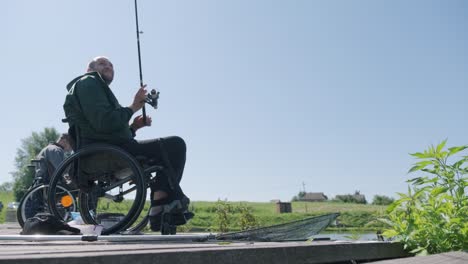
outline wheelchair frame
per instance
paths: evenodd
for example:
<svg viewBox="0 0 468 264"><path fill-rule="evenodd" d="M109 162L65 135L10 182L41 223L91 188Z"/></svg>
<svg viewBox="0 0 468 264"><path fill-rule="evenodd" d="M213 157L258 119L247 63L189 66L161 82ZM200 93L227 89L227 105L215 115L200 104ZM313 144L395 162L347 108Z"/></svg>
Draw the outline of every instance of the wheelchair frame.
<svg viewBox="0 0 468 264"><path fill-rule="evenodd" d="M101 198L106 198L116 202L122 199L123 196L131 192L135 191L135 197L128 213L121 218L116 224L109 227L104 227L102 233L104 235L122 232L129 234L134 234L139 232L146 227L149 221L149 209L141 221L134 225L140 216L146 202L147 190L152 182L158 177L158 173L169 169L172 174L172 167L169 165L165 167L157 165L143 167L137 159L124 150L114 145L100 143L98 144L91 144L80 148L79 129L75 127L76 152L63 161L54 173L50 180L48 200L49 204L49 211L56 216L60 217L57 197L54 195L59 187L59 183L62 176L71 166L75 168L72 177L79 188L78 201L78 205L83 221L87 224L91 224L95 225L99 224L97 213L97 201ZM99 176L90 182L86 182L85 178L80 176L81 173L80 164L85 157L99 152L112 153L127 162L132 173L128 177L121 179ZM171 212L165 213L162 213L162 218L161 234L167 235L176 233L176 225L172 223ZM111 195L106 192L114 188L119 188L119 193L116 195ZM181 187L177 184L174 184L174 181L170 175L169 180L172 189ZM130 189L123 191L123 184L134 185ZM62 122L69 122L66 118ZM165 161L168 162L166 155ZM143 162L148 161L146 158Z"/></svg>
<svg viewBox="0 0 468 264"><path fill-rule="evenodd" d="M26 192L21 199L18 206L17 211L17 220L21 227L23 227L26 220L30 217L34 216L35 213L40 212L47 212L49 208L48 203L48 192L49 184L42 182L42 178L37 178L34 172L34 178L33 182L31 186ZM58 184L57 187L63 195L61 196L64 198L70 199L72 200L67 202L72 204L64 204L62 200L60 202L62 206L62 210L58 210L59 214L65 219L70 219L72 215L68 212L75 212L78 208L76 198L78 191L77 189L71 189L66 186L62 184ZM35 169L38 164L40 160L33 159L28 167ZM28 204L28 202L36 203L40 208L29 208L35 204ZM65 207L66 212L62 211Z"/></svg>
<svg viewBox="0 0 468 264"><path fill-rule="evenodd" d="M102 151L115 154L127 161L131 167L132 173L131 177L120 180L113 181L104 179L93 181L92 185L87 188L80 186L80 191L78 197L79 208L83 221L88 224L99 224L96 220L93 211L93 200L102 197L117 201L129 192L136 191L134 200L128 212L120 222L109 228L104 228L101 234L109 234L116 233L125 229L135 221L136 221L144 206L146 195L146 181L143 176L143 172L135 159L123 150L115 146L103 144L98 144L94 145L90 145L80 149L75 153L66 159L57 169L50 181L49 186L49 195L48 199L50 212L59 217L59 209L55 206L58 202L54 194L57 188L61 177L73 164L76 168L74 179L80 178L80 171L79 167L80 159L94 153ZM130 181L135 185L124 193L120 192L113 196L106 193L106 192L120 186Z"/></svg>

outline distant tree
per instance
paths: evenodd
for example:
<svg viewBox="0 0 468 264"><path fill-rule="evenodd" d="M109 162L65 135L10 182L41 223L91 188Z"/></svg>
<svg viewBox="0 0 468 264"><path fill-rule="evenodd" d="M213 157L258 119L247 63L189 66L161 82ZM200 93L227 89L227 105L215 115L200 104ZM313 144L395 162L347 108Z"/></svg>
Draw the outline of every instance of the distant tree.
<svg viewBox="0 0 468 264"><path fill-rule="evenodd" d="M394 202L394 199L390 197L383 195L375 195L373 198L372 204L375 205L388 205Z"/></svg>
<svg viewBox="0 0 468 264"><path fill-rule="evenodd" d="M0 192L8 192L12 191L13 187L13 183L11 182L6 182L0 185Z"/></svg>
<svg viewBox="0 0 468 264"><path fill-rule="evenodd" d="M304 191L300 191L297 195L293 196L292 201L298 201L302 200L302 197L303 199L306 193Z"/></svg>
<svg viewBox="0 0 468 264"><path fill-rule="evenodd" d="M367 204L367 199L366 201L365 195L359 193L361 192L356 190L354 194L336 195L334 199L336 201L338 201L346 203L350 203Z"/></svg>
<svg viewBox="0 0 468 264"><path fill-rule="evenodd" d="M28 137L22 140L21 145L17 150L15 161L15 166L16 170L11 173L14 179L13 186L13 190L16 201L19 201L23 196L26 191L30 186L32 182L34 175L34 170L28 167L30 164L30 160L35 158L42 148L44 148L50 142L56 141L59 136L58 131L54 128L46 128L41 132L34 132Z"/></svg>

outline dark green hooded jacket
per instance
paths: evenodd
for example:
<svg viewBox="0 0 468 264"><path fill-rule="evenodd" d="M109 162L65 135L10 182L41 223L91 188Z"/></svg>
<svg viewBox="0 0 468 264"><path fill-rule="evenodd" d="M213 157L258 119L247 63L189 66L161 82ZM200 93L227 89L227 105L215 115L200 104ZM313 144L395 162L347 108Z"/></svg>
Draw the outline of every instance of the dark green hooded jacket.
<svg viewBox="0 0 468 264"><path fill-rule="evenodd" d="M89 72L72 80L67 86L68 93L63 107L70 126L77 125L80 130L80 137L91 141L104 142L115 144L119 144L133 140L133 134L130 129L129 122L133 112L130 108L121 106L109 87L97 72Z"/></svg>

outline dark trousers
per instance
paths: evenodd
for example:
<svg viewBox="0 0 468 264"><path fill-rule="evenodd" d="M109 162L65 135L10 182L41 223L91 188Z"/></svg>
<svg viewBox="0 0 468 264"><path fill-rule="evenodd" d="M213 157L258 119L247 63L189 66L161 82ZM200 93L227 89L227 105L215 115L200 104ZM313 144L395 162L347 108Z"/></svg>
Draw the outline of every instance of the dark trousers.
<svg viewBox="0 0 468 264"><path fill-rule="evenodd" d="M167 167L168 166L167 161L172 166L176 185L178 186L182 178L186 160L186 144L182 138L175 136L171 136L158 139L144 140L134 140L120 145L120 147L124 149L134 156L144 156L147 158L152 160L155 164ZM153 193L157 191L163 191L169 194L169 199L179 199L184 196L182 191L179 186L177 188L171 189L168 178L169 176L167 172L162 174L151 187L151 200L153 200ZM163 147L160 146L162 141ZM164 150L166 154L162 153Z"/></svg>

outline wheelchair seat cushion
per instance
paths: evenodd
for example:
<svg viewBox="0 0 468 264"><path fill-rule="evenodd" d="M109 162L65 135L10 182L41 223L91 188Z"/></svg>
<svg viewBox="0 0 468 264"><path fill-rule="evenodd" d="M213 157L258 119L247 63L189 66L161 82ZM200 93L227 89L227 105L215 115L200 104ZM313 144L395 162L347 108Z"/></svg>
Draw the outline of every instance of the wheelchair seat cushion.
<svg viewBox="0 0 468 264"><path fill-rule="evenodd" d="M121 177L125 177L131 175L131 170L128 166L129 163L122 158L116 155L109 153L99 152L101 153L95 153L86 157L82 158L80 161L80 170L87 176L88 180L94 180L98 179L103 175L115 174L120 171Z"/></svg>

